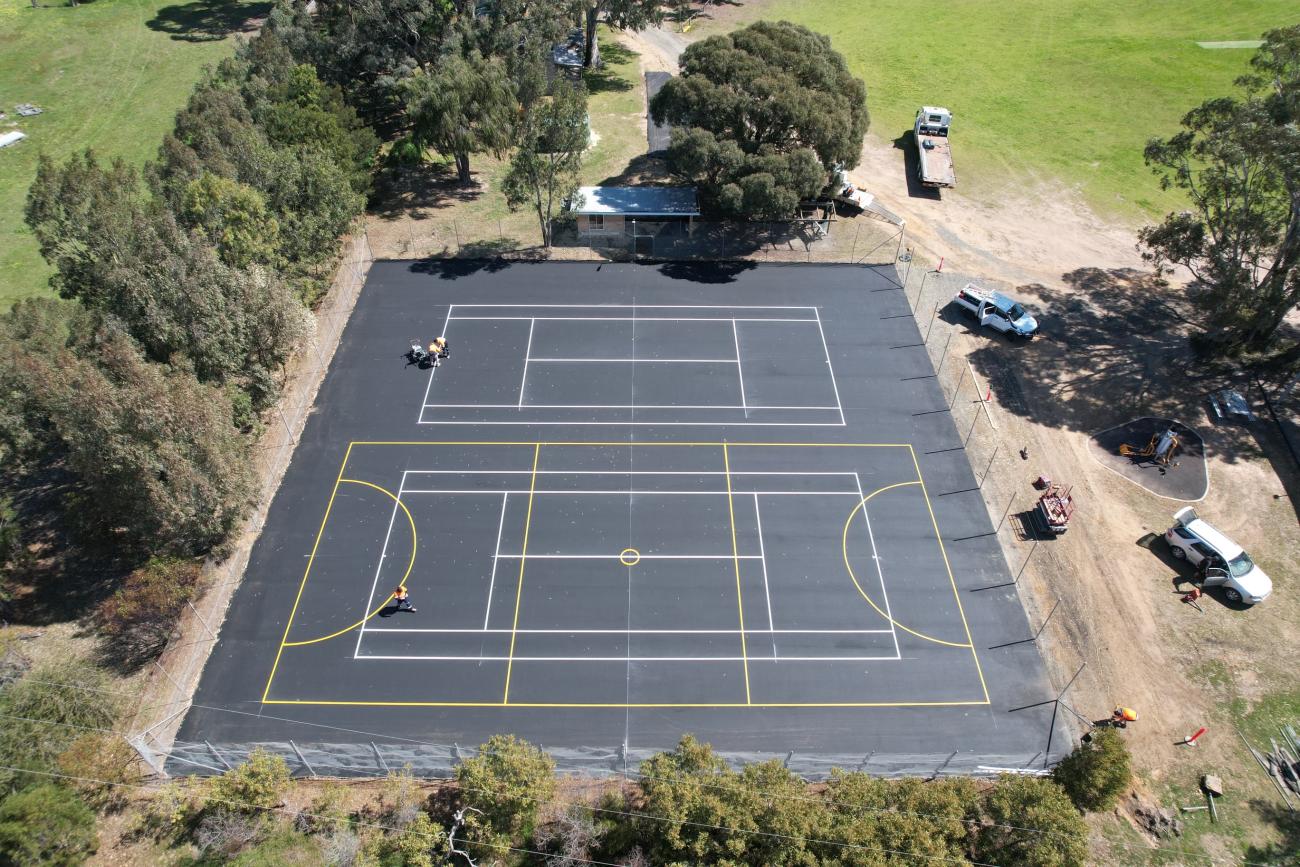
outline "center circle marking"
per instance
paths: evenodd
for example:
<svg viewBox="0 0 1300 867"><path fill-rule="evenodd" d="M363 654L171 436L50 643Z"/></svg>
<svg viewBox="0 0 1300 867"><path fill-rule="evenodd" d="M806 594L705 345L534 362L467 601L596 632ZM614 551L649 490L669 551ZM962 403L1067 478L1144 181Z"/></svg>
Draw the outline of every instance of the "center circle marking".
<svg viewBox="0 0 1300 867"><path fill-rule="evenodd" d="M641 558L641 554L637 549L628 547L619 554L619 559L622 564L629 567L637 564Z"/></svg>

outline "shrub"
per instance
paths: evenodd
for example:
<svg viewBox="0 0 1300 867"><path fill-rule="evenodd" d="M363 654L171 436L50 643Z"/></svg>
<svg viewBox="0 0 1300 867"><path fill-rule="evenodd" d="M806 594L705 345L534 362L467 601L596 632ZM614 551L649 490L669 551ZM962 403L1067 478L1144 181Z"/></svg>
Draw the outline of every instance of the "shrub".
<svg viewBox="0 0 1300 867"><path fill-rule="evenodd" d="M85 801L93 807L101 810L118 808L126 802L123 786L113 784L132 782L136 777L135 770L138 760L137 755L121 736L101 733L89 733L76 738L56 759L61 773L83 779L72 784Z"/></svg>
<svg viewBox="0 0 1300 867"><path fill-rule="evenodd" d="M205 813L194 833L194 842L204 854L226 860L240 853L262 836L268 823L265 814L251 814L220 804Z"/></svg>
<svg viewBox="0 0 1300 867"><path fill-rule="evenodd" d="M289 771L283 759L259 748L253 750L246 762L209 781L207 795L214 808L223 807L231 810L248 813L260 813L280 805L283 794L289 783Z"/></svg>
<svg viewBox="0 0 1300 867"><path fill-rule="evenodd" d="M144 566L130 573L119 589L99 607L100 631L114 644L116 657L150 658L160 652L172 634L182 608L195 596L201 571L200 564L194 559L155 558Z"/></svg>
<svg viewBox="0 0 1300 867"><path fill-rule="evenodd" d="M0 765L44 771L56 770L58 756L86 729L110 729L120 708L116 698L108 689L108 681L100 670L78 659L67 658L59 662L48 663L32 669L20 679L5 686L0 693L0 713L6 716L0 728ZM10 771L0 772L0 791L17 789L45 780Z"/></svg>
<svg viewBox="0 0 1300 867"><path fill-rule="evenodd" d="M1129 753L1120 735L1114 729L1099 729L1056 766L1053 776L1063 787L1077 808L1086 812L1110 809L1128 787L1131 775Z"/></svg>
<svg viewBox="0 0 1300 867"><path fill-rule="evenodd" d="M469 832L470 838L485 839L481 832L517 841L532 831L540 803L550 800L555 791L554 762L543 750L511 735L495 735L481 746L478 754L459 765L456 770L456 779L460 786L462 802L482 811L481 817L476 817Z"/></svg>
<svg viewBox="0 0 1300 867"><path fill-rule="evenodd" d="M420 812L401 831L372 838L364 853L370 860L362 863L378 862L383 867L431 867L435 864L447 863L444 858L449 852L444 831L436 825L427 813ZM482 863L490 863L489 858ZM435 855L439 857L435 863Z"/></svg>
<svg viewBox="0 0 1300 867"><path fill-rule="evenodd" d="M1070 867L1087 863L1087 827L1062 788L1051 779L1005 776L989 794L986 804L987 815L993 824L981 827L976 849L978 860L1010 867ZM1019 828L1036 829L1027 832Z"/></svg>
<svg viewBox="0 0 1300 867"><path fill-rule="evenodd" d="M380 798L382 823L390 827L403 828L416 819L422 811L421 805L422 797L418 785L410 773L408 768L398 772L391 772L384 783Z"/></svg>
<svg viewBox="0 0 1300 867"><path fill-rule="evenodd" d="M96 851L98 843L95 831L95 817L91 810L69 789L46 783L34 786L7 797L0 805L0 863L17 867L68 867L81 864Z"/></svg>

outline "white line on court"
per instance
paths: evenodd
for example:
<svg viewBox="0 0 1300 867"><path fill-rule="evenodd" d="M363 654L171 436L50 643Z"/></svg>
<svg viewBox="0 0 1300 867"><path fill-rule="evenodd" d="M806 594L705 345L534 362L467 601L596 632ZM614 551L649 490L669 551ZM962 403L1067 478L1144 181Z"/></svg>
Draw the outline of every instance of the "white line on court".
<svg viewBox="0 0 1300 867"><path fill-rule="evenodd" d="M890 630L893 634L894 641L897 654L901 657L896 631L888 597L883 571L875 542L864 494L859 477L855 471L859 496L863 497L861 510L868 532L874 560L880 583L886 614L890 622Z"/></svg>
<svg viewBox="0 0 1300 867"><path fill-rule="evenodd" d="M528 339L525 356L525 362L520 386L518 403L516 408L522 409L523 405L527 375L531 351L531 347L536 319L530 319L530 325Z"/></svg>
<svg viewBox="0 0 1300 867"><path fill-rule="evenodd" d="M643 496L663 495L682 496L728 496L724 491L622 490L536 490L531 492L538 496L554 496L558 495L575 496L591 495L612 496L638 495ZM504 490L483 488L485 489L407 489L404 493L417 494L429 494L478 495L507 493L518 494L530 494L529 489L514 489ZM766 496L858 496L857 491L773 491L761 490L734 492L741 494L758 494Z"/></svg>
<svg viewBox="0 0 1300 867"><path fill-rule="evenodd" d="M362 613L363 619L361 623L354 652L354 659L358 657L365 631L365 616L370 613L379 576L382 570L387 554L387 550L395 520L400 505L407 473L404 471L394 503L392 512L370 591ZM413 546L416 540L412 538Z"/></svg>
<svg viewBox="0 0 1300 867"><path fill-rule="evenodd" d="M741 555L737 558L733 553L721 554L664 554L660 555L648 554L641 554L638 560L667 560L672 559L695 560L706 560L761 559L761 555ZM574 560L580 559L603 560L621 560L621 554L527 554L527 560L541 559ZM521 559L524 555L499 553L495 555L493 559Z"/></svg>
<svg viewBox="0 0 1300 867"><path fill-rule="evenodd" d="M732 409L737 410L821 410L830 411L839 410L838 406L820 406L716 405L668 405L610 404L588 405L566 404L560 405L528 404L527 409L627 409L631 410L660 409L689 410L693 409L720 410ZM428 404L426 408L520 409L520 405L498 404ZM563 422L567 424L581 424L586 422ZM662 422L662 424L677 424L677 422Z"/></svg>
<svg viewBox="0 0 1300 867"><path fill-rule="evenodd" d="M769 630L772 634L773 659L778 656L775 638L775 632L769 586L768 575L758 495L756 492L753 496L754 502L757 532L759 544L767 612L769 623Z"/></svg>
<svg viewBox="0 0 1300 867"><path fill-rule="evenodd" d="M818 330L822 341L828 372L831 379L840 417L841 425L845 424L842 402L838 389L837 381L829 354L829 351L820 317L820 312L819 308L814 308Z"/></svg>
<svg viewBox="0 0 1300 867"><path fill-rule="evenodd" d="M676 323L689 322L805 322L810 324L817 323L815 318L773 318L719 317L692 317L688 318L674 317L579 317L545 316L532 317L524 316L465 316L461 315L454 318L459 321L563 321L596 322L621 321L634 322L672 322Z"/></svg>
<svg viewBox="0 0 1300 867"><path fill-rule="evenodd" d="M504 491L502 499L502 505L491 573L491 577L485 612L484 624L483 629L487 631L490 614L494 589L495 577L504 521L509 493Z"/></svg>
<svg viewBox="0 0 1300 867"><path fill-rule="evenodd" d="M642 363L646 364L657 363L685 363L702 364L706 363L727 364L735 364L739 361L732 359L702 358L684 359L634 358L578 358L556 357L532 357L528 359L533 363L545 362L566 363Z"/></svg>
<svg viewBox="0 0 1300 867"><path fill-rule="evenodd" d="M417 418L417 424L424 423L423 419L424 411L429 405L429 396L434 376L438 368L431 366L429 377L427 381L425 393L419 414ZM447 313L441 335L445 337L448 331L455 304L449 304Z"/></svg>
<svg viewBox="0 0 1300 867"><path fill-rule="evenodd" d="M531 419L527 420L469 420L435 419L418 422L422 424L487 426L492 425L535 426L660 426L700 426L717 427L721 426L738 427L750 426L795 427L845 427L844 422L747 422L711 421L688 422L682 421L552 421Z"/></svg>
<svg viewBox="0 0 1300 867"><path fill-rule="evenodd" d="M724 476L729 474L722 471L664 471L642 470L542 470L538 469L535 475L593 475L636 476L640 475L669 476ZM730 476L855 476L855 471L734 471ZM461 470L439 470L410 470L406 472L413 475L428 474L476 475L494 474L533 475L532 471L527 469L513 470L487 470L483 469ZM637 443L629 443L625 445L637 446Z"/></svg>
<svg viewBox="0 0 1300 867"><path fill-rule="evenodd" d="M747 401L745 391L743 373L743 366L741 362L738 332L736 320L732 319L732 329L735 352L737 369L742 407L745 411L746 420L749 415Z"/></svg>
<svg viewBox="0 0 1300 867"><path fill-rule="evenodd" d="M494 628L488 629L466 628L370 627L367 632L458 634L470 633L509 634L554 634L569 635L592 634L677 635L735 635L741 632L737 629L598 629L584 628L516 629ZM745 629L746 635L764 635L768 633L802 635L835 635L890 634L890 629L823 629L817 630L783 629L770 630L758 629Z"/></svg>
<svg viewBox="0 0 1300 867"><path fill-rule="evenodd" d="M761 310L815 310L815 306L783 305L672 305L662 304L658 305L636 304L554 304L532 303L481 303L470 304L460 303L461 308L517 308L558 309L684 309Z"/></svg>
<svg viewBox="0 0 1300 867"><path fill-rule="evenodd" d="M695 657L675 656L659 657L637 656L609 657L518 656L509 657L499 656L435 656L413 655L367 655L353 657L359 660L455 661L468 662L550 662L615 662L619 663L642 662L675 662L694 663L717 662L760 662L764 661L783 662L849 662L872 661L896 661L901 657L889 656L836 656L782 657L778 660L761 656L733 657Z"/></svg>

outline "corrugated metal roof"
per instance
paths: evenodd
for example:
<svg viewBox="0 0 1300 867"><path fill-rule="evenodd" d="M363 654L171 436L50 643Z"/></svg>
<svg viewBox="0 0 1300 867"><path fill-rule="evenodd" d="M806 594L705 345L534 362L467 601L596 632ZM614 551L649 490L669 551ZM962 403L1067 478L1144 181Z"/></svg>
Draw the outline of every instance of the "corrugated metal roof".
<svg viewBox="0 0 1300 867"><path fill-rule="evenodd" d="M698 216L699 212L696 188L687 186L673 187L602 187L588 186L579 188L579 203L571 210L580 215L675 216Z"/></svg>

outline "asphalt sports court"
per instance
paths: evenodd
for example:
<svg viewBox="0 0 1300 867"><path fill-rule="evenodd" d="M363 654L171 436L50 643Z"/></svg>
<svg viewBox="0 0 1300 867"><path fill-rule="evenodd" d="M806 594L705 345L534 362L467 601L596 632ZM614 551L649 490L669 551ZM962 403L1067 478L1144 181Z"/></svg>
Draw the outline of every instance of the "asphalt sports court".
<svg viewBox="0 0 1300 867"><path fill-rule="evenodd" d="M489 268L377 262L344 337L199 690L181 737L229 742L308 736L292 722L311 720L317 740L351 740L346 731L474 744L499 731L576 749L618 743L662 750L691 730L727 753L782 751L795 741L816 752L843 756L864 749L1002 756L1039 751L1052 725L1033 713L1007 716L1008 705L1049 691L1035 648L999 649L1028 630L955 430L903 297L879 271L847 267L758 267L710 280L642 266L521 264ZM452 354L437 368L412 364L400 352L437 334L447 336ZM390 593L406 584L416 612L398 611ZM1001 579L1013 590L979 595ZM225 717L222 708L237 708L252 719Z"/></svg>

